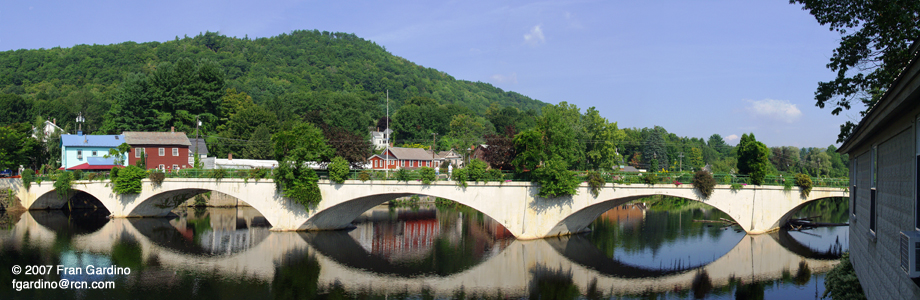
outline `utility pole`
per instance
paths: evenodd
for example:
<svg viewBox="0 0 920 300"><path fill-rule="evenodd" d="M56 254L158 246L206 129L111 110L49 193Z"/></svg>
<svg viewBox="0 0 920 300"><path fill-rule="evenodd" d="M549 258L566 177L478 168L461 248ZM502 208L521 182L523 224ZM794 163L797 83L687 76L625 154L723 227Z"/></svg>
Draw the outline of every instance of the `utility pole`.
<svg viewBox="0 0 920 300"><path fill-rule="evenodd" d="M433 137L433 144L431 148L432 154L432 158L431 165L433 168L435 159L436 143L436 137L437 133L432 133Z"/></svg>
<svg viewBox="0 0 920 300"><path fill-rule="evenodd" d="M194 164L194 162L199 161L199 143L198 139L200 138L199 135L199 128L201 124L201 122L199 116L200 115L196 115L196 134L195 147L193 160L192 165L193 163L193 168L197 168L198 166Z"/></svg>
<svg viewBox="0 0 920 300"><path fill-rule="evenodd" d="M682 172L682 159L684 156L682 152L677 156L680 158L679 167L680 165L679 170L680 171Z"/></svg>

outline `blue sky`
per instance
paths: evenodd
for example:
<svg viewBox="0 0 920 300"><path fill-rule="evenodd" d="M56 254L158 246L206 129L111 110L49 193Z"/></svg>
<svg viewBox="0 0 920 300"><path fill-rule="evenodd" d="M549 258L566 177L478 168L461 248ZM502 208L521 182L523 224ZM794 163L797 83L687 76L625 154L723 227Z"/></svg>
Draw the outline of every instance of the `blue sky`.
<svg viewBox="0 0 920 300"><path fill-rule="evenodd" d="M0 5L0 51L73 46L80 44L162 41L212 30L228 36L268 37L300 29L353 33L385 47L390 52L426 67L438 69L459 79L485 82L549 103L570 102L583 109L596 106L601 115L623 127L650 127L659 125L676 135L707 138L717 132L733 145L743 133L752 133L769 146L827 147L835 142L841 123L858 118L859 107L836 116L816 107L813 95L818 82L831 80L835 74L824 67L841 36L818 24L809 13L783 0L765 1L411 1L380 2L362 1L244 1L92 1L92 5L69 1L12 1Z"/></svg>

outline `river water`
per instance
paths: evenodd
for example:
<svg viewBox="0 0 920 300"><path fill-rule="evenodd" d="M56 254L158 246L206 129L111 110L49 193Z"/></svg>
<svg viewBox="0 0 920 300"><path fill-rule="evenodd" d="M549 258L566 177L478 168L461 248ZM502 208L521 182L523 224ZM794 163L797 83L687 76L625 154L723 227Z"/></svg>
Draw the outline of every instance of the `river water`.
<svg viewBox="0 0 920 300"><path fill-rule="evenodd" d="M525 298L558 299L818 299L824 291L824 274L834 266L848 243L847 227L828 227L798 231L781 230L771 234L747 235L735 226L697 221L728 219L725 214L700 203L679 199L647 198L611 210L596 219L589 233L530 241L517 240L497 222L472 209L450 205L424 205L408 208L375 207L356 220L352 230L320 232L271 232L265 219L251 207L225 208L179 208L173 218L106 219L105 212L85 210L63 211L38 211L4 214L0 226L0 299L182 299L195 298L264 299L336 299L340 298L421 299L514 299ZM823 200L805 206L796 217L817 216L819 222L846 222L846 200ZM96 281L104 289L90 289ZM61 289L61 281L68 282L68 289ZM14 275L17 265L22 272Z"/></svg>

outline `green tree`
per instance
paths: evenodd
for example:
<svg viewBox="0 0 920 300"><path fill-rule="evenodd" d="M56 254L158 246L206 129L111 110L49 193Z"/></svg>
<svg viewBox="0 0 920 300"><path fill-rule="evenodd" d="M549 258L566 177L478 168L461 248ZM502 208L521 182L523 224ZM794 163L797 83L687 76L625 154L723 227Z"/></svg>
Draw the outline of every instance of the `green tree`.
<svg viewBox="0 0 920 300"><path fill-rule="evenodd" d="M248 144L245 145L241 152L242 158L257 159L269 159L273 158L273 145L271 141L271 136L269 127L264 124L259 124L255 129L249 139Z"/></svg>
<svg viewBox="0 0 920 300"><path fill-rule="evenodd" d="M282 191L285 196L307 207L316 206L322 199L318 185L318 177L308 164L315 162L327 162L334 152L332 148L327 145L322 132L311 123L301 123L290 130L282 131L271 137L275 145L275 157L281 158L278 168L274 171L274 179L278 189Z"/></svg>
<svg viewBox="0 0 920 300"><path fill-rule="evenodd" d="M721 158L728 155L731 151L732 147L725 142L722 137L718 134L713 134L708 140L707 145L714 150L721 154Z"/></svg>
<svg viewBox="0 0 920 300"><path fill-rule="evenodd" d="M762 143L756 140L752 132L750 135L743 134L738 146L738 160L737 164L739 173L751 176L751 182L757 185L761 185L768 171L769 158L770 150Z"/></svg>
<svg viewBox="0 0 920 300"><path fill-rule="evenodd" d="M587 160L587 167L596 170L609 170L622 163L622 156L617 152L619 144L625 137L625 133L617 128L617 122L609 123L606 118L600 117L599 113L594 107L590 107L585 113L582 119L583 123L582 127L584 131L585 145L585 152Z"/></svg>
<svg viewBox="0 0 920 300"><path fill-rule="evenodd" d="M648 171L660 171L659 168L668 169L669 163L669 159L665 142L664 137L667 133L665 129L656 125L654 129L649 130L644 143L644 147L642 152L647 164L652 168ZM652 165L652 161L657 162L657 167Z"/></svg>
<svg viewBox="0 0 920 300"><path fill-rule="evenodd" d="M703 156L703 151L698 147L692 147L688 157L691 167L695 170L701 170L705 163Z"/></svg>
<svg viewBox="0 0 920 300"><path fill-rule="evenodd" d="M799 159L800 153L799 148L791 146L784 146L780 147L775 147L771 148L772 154L770 157L770 160L777 170L783 172L788 172L794 170L795 166L799 165Z"/></svg>
<svg viewBox="0 0 920 300"><path fill-rule="evenodd" d="M308 162L328 162L334 152L332 148L328 146L322 132L311 123L301 123L291 129L279 132L272 136L272 141L275 146L275 157L303 163Z"/></svg>
<svg viewBox="0 0 920 300"><path fill-rule="evenodd" d="M10 169L17 171L20 165L28 166L31 160L31 155L34 155L39 146L37 142L20 129L20 130L10 126L0 127L0 170Z"/></svg>
<svg viewBox="0 0 920 300"><path fill-rule="evenodd" d="M109 149L108 153L103 156L106 158L114 158L114 163L117 165L124 165L127 160L126 154L130 151L131 147L127 143L123 143L118 146L114 148Z"/></svg>
<svg viewBox="0 0 920 300"><path fill-rule="evenodd" d="M542 134L542 138L545 152L547 157L557 156L564 161L566 166L576 166L583 162L585 149L584 144L580 142L583 138L583 133L580 110L577 106L566 102L562 102L556 105L548 105L543 108L543 114L537 120L537 128Z"/></svg>
<svg viewBox="0 0 920 300"><path fill-rule="evenodd" d="M819 82L815 95L816 105L822 108L829 102L836 101L832 114L837 115L844 109L850 110L853 100L858 99L867 107L859 113L863 116L869 111L885 92L889 86L914 56L909 48L920 36L920 2L908 0L850 1L845 2L822 0L790 0L791 3L803 4L803 9L811 13L821 25L828 25L830 29L841 34L840 44L833 52L827 67L837 73L836 79L826 82ZM844 142L855 126L853 122L847 121L842 127L837 142Z"/></svg>
<svg viewBox="0 0 920 300"><path fill-rule="evenodd" d="M481 143L483 135L490 133L485 130L487 128L485 119L481 117L474 117L463 114L453 116L450 122L450 132L448 136L454 139L459 144L452 145L460 154L464 156L465 161L469 161L469 157L472 147ZM487 126L492 128L492 125Z"/></svg>
<svg viewBox="0 0 920 300"><path fill-rule="evenodd" d="M515 151L517 154L512 163L518 172L522 172L525 170L534 170L545 160L545 153L543 147L542 135L537 129L531 129L517 134L514 138Z"/></svg>
<svg viewBox="0 0 920 300"><path fill-rule="evenodd" d="M0 126L10 125L16 123L26 123L30 121L30 118L32 106L32 102L18 95L12 94L0 94Z"/></svg>

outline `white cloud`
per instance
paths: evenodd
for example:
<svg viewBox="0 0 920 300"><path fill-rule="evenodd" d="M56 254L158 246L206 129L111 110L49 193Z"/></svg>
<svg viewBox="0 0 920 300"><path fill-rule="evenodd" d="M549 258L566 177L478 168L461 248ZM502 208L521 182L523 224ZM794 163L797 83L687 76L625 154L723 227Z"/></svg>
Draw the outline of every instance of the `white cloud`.
<svg viewBox="0 0 920 300"><path fill-rule="evenodd" d="M500 74L495 74L491 76L491 79L497 83L511 83L516 84L517 82L518 84L516 72L515 74L514 72L507 76Z"/></svg>
<svg viewBox="0 0 920 300"><path fill-rule="evenodd" d="M725 141L727 142L736 141L734 140L739 140L739 136L735 134L728 135L730 136L725 137Z"/></svg>
<svg viewBox="0 0 920 300"><path fill-rule="evenodd" d="M796 121L801 117L802 113L797 107L796 104L792 104L786 100L763 99L765 100L745 100L751 104L745 109L755 117L761 117L771 119L788 123L792 123Z"/></svg>
<svg viewBox="0 0 920 300"><path fill-rule="evenodd" d="M529 33L524 34L524 42L532 46L537 46L537 45L545 43L545 37L543 33L540 25L535 25Z"/></svg>
<svg viewBox="0 0 920 300"><path fill-rule="evenodd" d="M567 11L563 13L563 15L564 19L568 22L568 26L569 28L578 29L582 29L584 28L581 23L576 17L573 13Z"/></svg>

